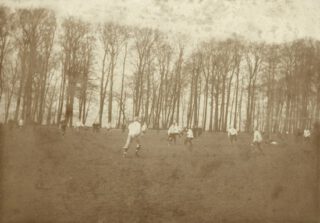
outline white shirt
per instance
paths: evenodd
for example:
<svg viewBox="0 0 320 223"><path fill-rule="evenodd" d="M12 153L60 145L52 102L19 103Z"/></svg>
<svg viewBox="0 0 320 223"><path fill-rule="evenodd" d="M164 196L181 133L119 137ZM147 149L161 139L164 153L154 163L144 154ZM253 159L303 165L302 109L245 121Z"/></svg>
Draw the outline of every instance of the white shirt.
<svg viewBox="0 0 320 223"><path fill-rule="evenodd" d="M19 126L23 126L23 120L21 118L18 123Z"/></svg>
<svg viewBox="0 0 320 223"><path fill-rule="evenodd" d="M169 129L168 130L168 135L176 133L179 133L179 130L177 126L175 125L171 125Z"/></svg>
<svg viewBox="0 0 320 223"><path fill-rule="evenodd" d="M311 135L310 130L306 130L308 129L304 130L304 137L310 137Z"/></svg>
<svg viewBox="0 0 320 223"><path fill-rule="evenodd" d="M135 122L130 123L128 127L129 131L129 136L135 137L141 134L141 124L137 121L133 121Z"/></svg>
<svg viewBox="0 0 320 223"><path fill-rule="evenodd" d="M236 135L237 135L238 132L237 131L235 128L230 128L228 131L228 136L233 135L231 136Z"/></svg>
<svg viewBox="0 0 320 223"><path fill-rule="evenodd" d="M261 133L257 130L255 130L254 133L254 137L253 142L262 142L262 137Z"/></svg>
<svg viewBox="0 0 320 223"><path fill-rule="evenodd" d="M194 136L193 135L193 131L190 129L188 129L187 134L187 138L193 138Z"/></svg>

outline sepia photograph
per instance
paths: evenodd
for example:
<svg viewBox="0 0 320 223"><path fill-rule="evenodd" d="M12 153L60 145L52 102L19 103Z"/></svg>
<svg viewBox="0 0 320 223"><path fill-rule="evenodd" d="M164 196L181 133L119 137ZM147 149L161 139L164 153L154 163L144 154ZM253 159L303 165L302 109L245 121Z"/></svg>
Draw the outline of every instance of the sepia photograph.
<svg viewBox="0 0 320 223"><path fill-rule="evenodd" d="M78 0L0 0L0 223L320 223L320 0Z"/></svg>

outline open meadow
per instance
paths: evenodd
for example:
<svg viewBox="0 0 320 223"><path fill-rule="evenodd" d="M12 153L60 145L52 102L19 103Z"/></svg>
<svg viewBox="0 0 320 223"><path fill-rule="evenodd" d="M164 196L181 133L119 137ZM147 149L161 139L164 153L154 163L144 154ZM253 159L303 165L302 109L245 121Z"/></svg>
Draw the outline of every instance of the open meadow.
<svg viewBox="0 0 320 223"><path fill-rule="evenodd" d="M1 142L1 202L0 223L67 223L72 222L95 223L120 222L185 222L225 222L276 222L280 223L293 222L315 222L315 190L316 186L315 153L310 145L302 143L296 144L291 136L281 145L263 145L264 155L254 150L250 145L252 136L241 132L235 145L230 143L225 133L205 133L193 141L194 145L192 149L183 146L183 138L178 139L177 144L168 146L166 132L149 130L142 138L142 146L141 157L135 157L133 144L126 159L122 157L122 147L128 134L118 130L104 131L95 134L90 130L77 131L69 129L64 137L60 134L58 128L41 126L35 128L29 127L11 130L3 129Z"/></svg>

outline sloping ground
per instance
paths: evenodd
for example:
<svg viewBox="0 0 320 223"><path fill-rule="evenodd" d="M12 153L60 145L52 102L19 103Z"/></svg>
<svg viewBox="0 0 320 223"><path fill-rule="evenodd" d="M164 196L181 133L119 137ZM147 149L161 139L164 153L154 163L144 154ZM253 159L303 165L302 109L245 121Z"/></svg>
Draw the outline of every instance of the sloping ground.
<svg viewBox="0 0 320 223"><path fill-rule="evenodd" d="M315 222L315 156L310 146L302 145L294 146L292 142L282 146L264 146L265 156L252 151L249 135L240 135L238 142L232 146L224 134L206 134L195 140L193 149L189 150L182 145L182 139L174 146L168 146L165 132L149 131L143 138L143 150L140 158L135 158L133 145L128 158L121 158L121 148L125 142L126 134L116 130L95 134L90 131L77 132L68 130L66 137L62 137L57 128L40 127L36 128L8 131L3 134L1 156L1 210L0 221L7 223L91 222L95 223L118 222L247 222Z"/></svg>

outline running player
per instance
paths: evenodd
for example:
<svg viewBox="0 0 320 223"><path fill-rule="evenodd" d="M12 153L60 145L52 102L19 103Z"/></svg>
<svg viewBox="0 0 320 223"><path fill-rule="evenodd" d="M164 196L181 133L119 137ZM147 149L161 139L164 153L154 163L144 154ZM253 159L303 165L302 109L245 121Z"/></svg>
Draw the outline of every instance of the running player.
<svg viewBox="0 0 320 223"><path fill-rule="evenodd" d="M140 117L135 117L133 122L129 124L128 128L129 130L129 131L126 143L124 147L122 148L124 149L123 156L126 157L127 155L128 150L130 145L133 140L135 140L137 144L136 145L136 153L135 151L136 156L139 156L139 154L138 154L141 148L140 140L140 136L142 132L141 124L139 118Z"/></svg>
<svg viewBox="0 0 320 223"><path fill-rule="evenodd" d="M237 136L238 132L234 127L230 127L228 130L228 136L231 142L232 143L237 140Z"/></svg>

